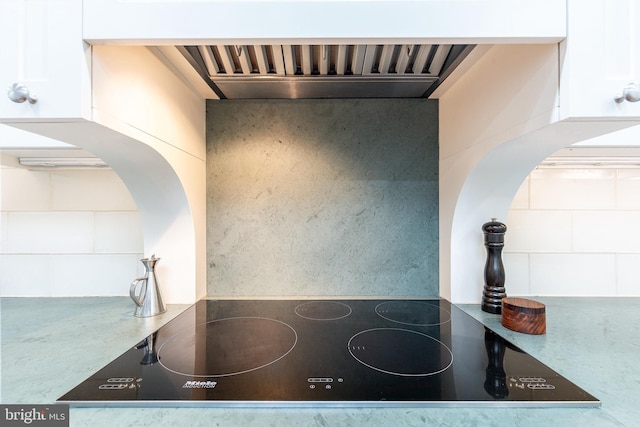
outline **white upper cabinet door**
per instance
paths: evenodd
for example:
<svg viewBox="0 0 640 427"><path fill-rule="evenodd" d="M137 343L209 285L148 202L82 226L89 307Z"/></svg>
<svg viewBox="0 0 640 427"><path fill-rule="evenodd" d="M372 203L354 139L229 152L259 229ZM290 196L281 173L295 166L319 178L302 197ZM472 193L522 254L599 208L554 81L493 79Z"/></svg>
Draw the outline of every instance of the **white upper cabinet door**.
<svg viewBox="0 0 640 427"><path fill-rule="evenodd" d="M88 45L82 40L82 0L1 0L0 5L0 38L2 42L0 54L0 122L24 121L61 120L87 118L90 113L90 83ZM17 83L26 87L29 97L38 100L33 104L28 99L22 103L11 101L8 93L11 86Z"/></svg>
<svg viewBox="0 0 640 427"><path fill-rule="evenodd" d="M638 25L640 21L640 2L636 0L570 0L568 6L567 41L563 42L562 65L560 87L562 119L608 118L619 118L637 121L640 117L640 102L623 101L619 103L615 102L615 98L621 95L627 84L640 81L640 33Z"/></svg>

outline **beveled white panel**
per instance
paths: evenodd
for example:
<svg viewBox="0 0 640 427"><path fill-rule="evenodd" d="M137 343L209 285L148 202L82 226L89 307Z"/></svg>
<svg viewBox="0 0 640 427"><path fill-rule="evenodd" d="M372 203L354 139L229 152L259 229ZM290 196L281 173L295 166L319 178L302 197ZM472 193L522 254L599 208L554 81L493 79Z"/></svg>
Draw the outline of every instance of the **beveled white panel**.
<svg viewBox="0 0 640 427"><path fill-rule="evenodd" d="M636 297L640 296L640 254L619 254L617 257L617 291L616 295L621 296L632 296Z"/></svg>
<svg viewBox="0 0 640 427"><path fill-rule="evenodd" d="M640 169L617 169L617 182L616 207L619 209L635 209L640 210Z"/></svg>
<svg viewBox="0 0 640 427"><path fill-rule="evenodd" d="M139 215L137 212L95 212L95 253L139 253L143 252L143 238Z"/></svg>
<svg viewBox="0 0 640 427"><path fill-rule="evenodd" d="M577 252L612 253L640 253L640 211L575 211L573 215L573 250Z"/></svg>
<svg viewBox="0 0 640 427"><path fill-rule="evenodd" d="M530 254L531 289L532 295L565 296L611 296L616 294L615 271L615 255L611 254Z"/></svg>
<svg viewBox="0 0 640 427"><path fill-rule="evenodd" d="M50 193L50 176L48 172L32 171L19 168L0 168L0 209L4 211L24 211L45 210L49 209L51 204Z"/></svg>
<svg viewBox="0 0 640 427"><path fill-rule="evenodd" d="M5 250L14 253L84 253L93 251L93 213L89 212L8 212L8 226Z"/></svg>
<svg viewBox="0 0 640 427"><path fill-rule="evenodd" d="M6 246L5 239L6 241L6 231L8 227L8 213L3 211L0 211L0 253L1 255L4 251ZM1 200L1 195L0 198Z"/></svg>
<svg viewBox="0 0 640 427"><path fill-rule="evenodd" d="M0 257L0 297L22 297L31 296L35 297L52 296L51 292L50 255L31 255L9 254L2 254Z"/></svg>
<svg viewBox="0 0 640 427"><path fill-rule="evenodd" d="M616 177L614 169L546 169L535 169L530 175L530 208L535 209L611 209L615 208L615 193Z"/></svg>
<svg viewBox="0 0 640 427"><path fill-rule="evenodd" d="M511 204L510 209L529 209L529 177L527 177L521 185L516 193L513 198Z"/></svg>
<svg viewBox="0 0 640 427"><path fill-rule="evenodd" d="M123 296L128 295L131 282L138 276L137 269L137 264L139 260L139 255L133 254L86 254L82 255L72 254L51 256L52 294L56 296Z"/></svg>
<svg viewBox="0 0 640 427"><path fill-rule="evenodd" d="M522 252L571 252L571 213L567 211L515 210L510 210L506 222L507 228L505 239L505 251Z"/></svg>
<svg viewBox="0 0 640 427"><path fill-rule="evenodd" d="M132 197L125 185L115 172L110 170L104 171L93 171L61 171L52 173L52 206L54 210L89 210L93 211L132 210L137 209Z"/></svg>
<svg viewBox="0 0 640 427"><path fill-rule="evenodd" d="M529 268L529 255L522 253L514 253L504 252L503 257L503 263L505 271L505 288L508 296L524 296L531 295L530 287Z"/></svg>

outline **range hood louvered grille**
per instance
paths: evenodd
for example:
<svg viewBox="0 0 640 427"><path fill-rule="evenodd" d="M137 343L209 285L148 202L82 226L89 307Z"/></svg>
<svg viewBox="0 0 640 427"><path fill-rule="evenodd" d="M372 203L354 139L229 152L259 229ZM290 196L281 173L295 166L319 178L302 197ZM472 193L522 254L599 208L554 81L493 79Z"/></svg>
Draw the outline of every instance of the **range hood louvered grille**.
<svg viewBox="0 0 640 427"><path fill-rule="evenodd" d="M419 75L433 77L438 75L451 49L451 45L368 45L364 46L354 45L216 45L214 46L198 46L198 50L204 61L209 77L213 79L223 76L262 75L306 76L396 74L403 75ZM287 67L282 67L283 62Z"/></svg>
<svg viewBox="0 0 640 427"><path fill-rule="evenodd" d="M222 98L328 98L351 97L424 97L466 56L472 47L468 46L417 44L375 45L326 45L203 45L183 48L201 68L199 72Z"/></svg>

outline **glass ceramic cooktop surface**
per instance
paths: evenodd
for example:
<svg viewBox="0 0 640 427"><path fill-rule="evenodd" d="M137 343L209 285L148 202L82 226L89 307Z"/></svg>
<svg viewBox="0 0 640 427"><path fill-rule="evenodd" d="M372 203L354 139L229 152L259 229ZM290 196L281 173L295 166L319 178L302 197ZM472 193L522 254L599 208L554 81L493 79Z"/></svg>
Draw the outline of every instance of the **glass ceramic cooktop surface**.
<svg viewBox="0 0 640 427"><path fill-rule="evenodd" d="M81 406L466 406L600 406L597 399L528 354L504 339L458 308L443 299L418 300L201 300L60 398L60 402Z"/></svg>

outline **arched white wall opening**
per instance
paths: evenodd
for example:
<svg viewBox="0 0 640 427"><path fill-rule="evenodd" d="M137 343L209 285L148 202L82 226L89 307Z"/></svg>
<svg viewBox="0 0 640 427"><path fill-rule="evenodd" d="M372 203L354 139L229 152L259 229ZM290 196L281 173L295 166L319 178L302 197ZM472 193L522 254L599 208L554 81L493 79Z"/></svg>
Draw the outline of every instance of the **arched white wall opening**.
<svg viewBox="0 0 640 427"><path fill-rule="evenodd" d="M0 272L0 295L5 296L127 296L131 280L140 275L143 266L139 261L143 253L143 239L138 210L133 197L115 171L108 167L66 165L73 159L81 161L92 154L76 147L0 124ZM49 161L59 166L46 166Z"/></svg>
<svg viewBox="0 0 640 427"><path fill-rule="evenodd" d="M482 224L495 217L502 221L506 221L507 214L513 198L523 181L540 162L558 150L596 135L608 133L619 129L620 122L574 122L569 121L555 123L540 130L500 145L485 155L466 178L459 194L453 215L451 234L451 299L456 302L476 302L480 301L483 284L483 269L486 256L481 228Z"/></svg>
<svg viewBox="0 0 640 427"><path fill-rule="evenodd" d="M451 87L440 98L440 295L457 303L477 303L481 300L485 254L481 226L493 217L504 220L512 199L522 182L533 168L550 154L571 144L634 125L632 120L601 119L597 121L580 118L562 120L560 114L561 45L527 45L513 46L497 45L489 48L483 56Z"/></svg>
<svg viewBox="0 0 640 427"><path fill-rule="evenodd" d="M640 237L640 170L638 140L640 127L636 126L576 144L555 153L536 167L523 182L509 209L507 220L509 235L505 240L504 259L507 276L507 293L512 296L639 296L637 269L640 249L637 243Z"/></svg>
<svg viewBox="0 0 640 427"><path fill-rule="evenodd" d="M167 66L162 54L141 46L97 46L83 51L90 66L86 71L91 82L91 92L86 94L90 107L86 109L87 118L4 120L6 124L85 149L106 161L120 177L131 193L138 207L144 235L144 250L146 257L153 254L163 259L158 265L158 276L166 303L192 303L206 294L205 200L205 117L204 99L173 69Z"/></svg>
<svg viewBox="0 0 640 427"><path fill-rule="evenodd" d="M16 126L32 132L70 143L94 154L106 162L119 176L128 188L138 207L144 239L144 254L148 256L155 254L163 260L156 267L164 298L171 302L192 302L195 297L196 269L196 235L192 209L182 182L175 168L162 155L147 144L94 122L77 122L73 123L27 123Z"/></svg>

